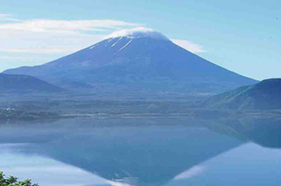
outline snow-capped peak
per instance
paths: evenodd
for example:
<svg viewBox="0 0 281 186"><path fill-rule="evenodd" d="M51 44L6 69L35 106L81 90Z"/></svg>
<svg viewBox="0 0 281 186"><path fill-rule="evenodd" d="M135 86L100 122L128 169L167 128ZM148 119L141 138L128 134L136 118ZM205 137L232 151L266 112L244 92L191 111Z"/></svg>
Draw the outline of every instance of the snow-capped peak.
<svg viewBox="0 0 281 186"><path fill-rule="evenodd" d="M160 33L152 29L147 28L143 27L136 27L138 28L128 29L120 30L113 33L107 37L107 39L112 38L122 37L126 37L132 39L138 38L147 37L155 39L164 40L170 40L167 37Z"/></svg>

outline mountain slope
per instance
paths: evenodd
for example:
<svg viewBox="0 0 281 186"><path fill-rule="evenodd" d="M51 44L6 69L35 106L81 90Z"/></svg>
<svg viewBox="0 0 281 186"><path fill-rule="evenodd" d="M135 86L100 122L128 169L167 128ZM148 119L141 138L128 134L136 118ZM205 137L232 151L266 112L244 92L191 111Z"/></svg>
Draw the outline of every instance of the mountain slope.
<svg viewBox="0 0 281 186"><path fill-rule="evenodd" d="M62 58L40 66L30 67L23 67L5 71L5 73L12 74L24 74L34 76L61 86L67 86L74 82L78 82L102 91L111 90L117 91L123 90L169 91L192 92L220 92L241 86L255 83L256 81L239 75L229 71L201 58L194 54L176 45L160 33L148 30L138 30L123 34L115 34L111 37L100 42L92 46Z"/></svg>
<svg viewBox="0 0 281 186"><path fill-rule="evenodd" d="M38 79L27 75L16 75L0 74L0 92L3 93L21 93L40 92L58 92L62 91L62 89L58 87L41 80Z"/></svg>
<svg viewBox="0 0 281 186"><path fill-rule="evenodd" d="M204 106L216 108L240 109L245 110L252 110L259 109L257 110L277 109L281 109L281 79L268 79L254 85L241 87L232 91L227 92L216 96L214 96L203 103Z"/></svg>

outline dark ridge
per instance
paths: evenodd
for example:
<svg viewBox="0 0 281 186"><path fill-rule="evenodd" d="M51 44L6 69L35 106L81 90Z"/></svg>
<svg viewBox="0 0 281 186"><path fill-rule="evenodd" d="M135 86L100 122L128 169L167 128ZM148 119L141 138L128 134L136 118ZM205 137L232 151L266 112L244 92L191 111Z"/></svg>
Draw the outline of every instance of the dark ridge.
<svg viewBox="0 0 281 186"><path fill-rule="evenodd" d="M264 110L281 109L281 79L270 79L264 80L259 83L250 86L246 86L238 88L234 90L221 94L212 97L202 103L202 106L214 108L230 109L251 110Z"/></svg>
<svg viewBox="0 0 281 186"><path fill-rule="evenodd" d="M10 92L13 93L21 93L40 92L61 92L64 90L60 88L47 82L41 80L37 78L27 75L14 75L4 74L0 74L0 92L2 93L6 93Z"/></svg>

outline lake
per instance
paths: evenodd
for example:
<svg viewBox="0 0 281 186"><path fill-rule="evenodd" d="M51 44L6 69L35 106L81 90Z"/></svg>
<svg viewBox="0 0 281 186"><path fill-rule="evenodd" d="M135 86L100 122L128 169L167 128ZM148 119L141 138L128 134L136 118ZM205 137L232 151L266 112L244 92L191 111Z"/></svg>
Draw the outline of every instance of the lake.
<svg viewBox="0 0 281 186"><path fill-rule="evenodd" d="M50 123L34 123L30 124L24 123L2 125L0 135L0 170L4 171L6 175L13 175L21 179L30 178L41 186L165 186L218 186L222 185L233 186L241 185L252 186L279 186L281 182L281 144L281 122L277 119L208 120L179 118L121 118L104 119L79 118L75 119L60 120Z"/></svg>

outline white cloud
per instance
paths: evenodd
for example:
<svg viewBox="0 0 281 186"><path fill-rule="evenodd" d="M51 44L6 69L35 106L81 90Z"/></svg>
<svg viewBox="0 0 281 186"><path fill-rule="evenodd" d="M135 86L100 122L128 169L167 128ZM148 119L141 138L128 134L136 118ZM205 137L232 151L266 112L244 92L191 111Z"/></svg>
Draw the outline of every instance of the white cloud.
<svg viewBox="0 0 281 186"><path fill-rule="evenodd" d="M184 40L172 39L173 42L183 48L193 53L202 53L207 51L200 45L192 42L191 42L187 40Z"/></svg>
<svg viewBox="0 0 281 186"><path fill-rule="evenodd" d="M175 177L174 179L176 180L189 179L196 176L200 174L206 170L206 168L202 166L195 166L191 168Z"/></svg>
<svg viewBox="0 0 281 186"><path fill-rule="evenodd" d="M134 27L136 28L126 29L119 30L115 32L114 32L108 36L107 37L107 38L124 37L124 36L134 38L140 37L144 36L153 38L157 39L161 39L168 40L168 38L160 33L152 29L143 27Z"/></svg>
<svg viewBox="0 0 281 186"><path fill-rule="evenodd" d="M93 44L99 41L106 36L99 33L102 31L114 31L120 29L134 27L138 25L138 24L115 20L46 20L42 19L24 20L19 20L14 18L8 14L0 14L0 53L5 54L5 58L8 58L9 54L59 54L68 54ZM11 60L15 56L11 55Z"/></svg>
<svg viewBox="0 0 281 186"><path fill-rule="evenodd" d="M10 55L14 58L14 54L24 54L33 56L35 54L46 54L50 55L55 54L68 54L86 47L91 45L103 39L104 35L91 34L75 33L65 33L49 32L45 33L39 32L21 31L15 30L10 30L8 31L0 29L0 54L7 56Z"/></svg>
<svg viewBox="0 0 281 186"><path fill-rule="evenodd" d="M36 19L34 20L26 20L15 23L8 23L0 24L0 30L17 30L21 31L42 32L71 32L92 31L102 31L110 29L115 29L133 26L137 26L137 24L130 23L122 21L112 20L52 20Z"/></svg>
<svg viewBox="0 0 281 186"><path fill-rule="evenodd" d="M114 32L108 36L108 38L115 37L119 37L131 35L135 33L140 33L138 32L144 33L148 33L155 32L155 30L149 28L141 27L138 27L130 29L125 29L119 30L115 32Z"/></svg>

